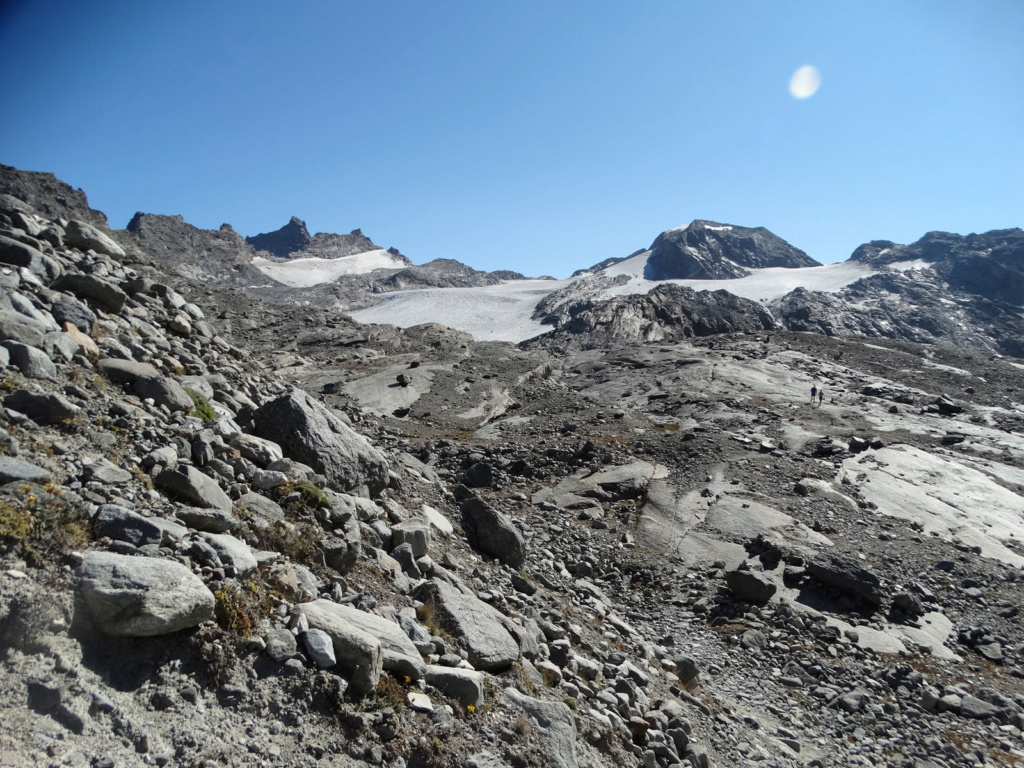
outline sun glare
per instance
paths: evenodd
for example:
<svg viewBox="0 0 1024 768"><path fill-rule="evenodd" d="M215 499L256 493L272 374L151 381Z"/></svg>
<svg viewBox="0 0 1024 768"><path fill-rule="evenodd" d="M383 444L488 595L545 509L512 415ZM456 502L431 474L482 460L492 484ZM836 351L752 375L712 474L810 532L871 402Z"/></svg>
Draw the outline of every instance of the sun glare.
<svg viewBox="0 0 1024 768"><path fill-rule="evenodd" d="M789 90L792 96L797 99L805 99L815 94L819 88L821 83L821 76L817 69L810 65L806 65L797 69L790 79L789 86Z"/></svg>

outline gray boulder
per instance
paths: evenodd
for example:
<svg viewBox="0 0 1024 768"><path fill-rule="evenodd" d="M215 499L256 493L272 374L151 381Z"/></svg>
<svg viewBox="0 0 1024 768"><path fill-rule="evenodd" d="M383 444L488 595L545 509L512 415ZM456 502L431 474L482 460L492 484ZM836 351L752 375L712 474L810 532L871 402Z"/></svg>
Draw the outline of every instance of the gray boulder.
<svg viewBox="0 0 1024 768"><path fill-rule="evenodd" d="M407 542L410 546L414 557L418 558L427 554L431 543L430 522L424 517L414 517L391 526L392 536L392 545L396 547Z"/></svg>
<svg viewBox="0 0 1024 768"><path fill-rule="evenodd" d="M85 618L97 629L107 634L121 636L157 636L195 626L214 617L214 596L197 575L178 562L153 558L133 557L104 552L87 552L78 571L79 578L78 593Z"/></svg>
<svg viewBox="0 0 1024 768"><path fill-rule="evenodd" d="M108 537L115 540L128 542L139 548L149 544L162 545L187 536L187 530L182 526L156 518L146 518L126 508L113 504L106 504L101 506L93 520L93 527L97 537Z"/></svg>
<svg viewBox="0 0 1024 768"><path fill-rule="evenodd" d="M455 699L464 706L482 707L484 703L483 674L477 671L454 667L447 667L436 665L427 665L423 677L426 683L438 689L445 695Z"/></svg>
<svg viewBox="0 0 1024 768"><path fill-rule="evenodd" d="M55 365L41 349L12 340L0 342L9 354L10 363L19 369L26 377L51 380L56 379L57 373Z"/></svg>
<svg viewBox="0 0 1024 768"><path fill-rule="evenodd" d="M0 485L12 482L30 482L45 483L51 479L50 471L31 463L18 459L0 455Z"/></svg>
<svg viewBox="0 0 1024 768"><path fill-rule="evenodd" d="M239 577L247 576L257 569L258 563L254 554L246 543L226 533L219 534L203 532L197 535L214 549L223 564L233 567Z"/></svg>
<svg viewBox="0 0 1024 768"><path fill-rule="evenodd" d="M468 542L475 549L490 556L515 569L521 568L525 560L526 552L526 544L525 539L509 518L489 505L463 486L456 486L455 493L460 502L460 509L462 513L462 525Z"/></svg>
<svg viewBox="0 0 1024 768"><path fill-rule="evenodd" d="M519 645L505 627L505 618L494 609L474 596L463 593L447 582L435 578L421 585L415 592L416 598L431 606L440 619L442 624L452 631L467 650L469 661L475 669L497 672L509 668L519 657Z"/></svg>
<svg viewBox="0 0 1024 768"><path fill-rule="evenodd" d="M297 606L297 610L305 617L310 627L324 631L331 637L338 665L347 670L350 676L350 684L352 691L361 695L376 689L382 671L383 655L380 642L371 635L355 626L331 608L337 606L329 601L319 600Z"/></svg>
<svg viewBox="0 0 1024 768"><path fill-rule="evenodd" d="M253 418L254 430L258 435L279 444L289 457L306 464L325 476L329 483L345 491L365 484L372 495L377 495L387 486L389 467L386 457L372 446L366 438L352 430L328 409L307 394L299 390L294 390L264 405L256 411Z"/></svg>
<svg viewBox="0 0 1024 768"><path fill-rule="evenodd" d="M3 399L4 407L23 413L33 420L41 424L59 424L73 417L80 412L80 408L61 395L54 393L37 393L24 390L17 390Z"/></svg>
<svg viewBox="0 0 1024 768"><path fill-rule="evenodd" d="M228 512L232 510L232 501L220 487L216 481L189 465L184 465L174 469L164 469L154 478L154 485L172 497L202 508L213 508Z"/></svg>
<svg viewBox="0 0 1024 768"><path fill-rule="evenodd" d="M115 313L119 313L127 300L128 296L117 286L103 279L93 275L80 273L66 273L52 283L51 288L56 291L69 291L79 298L91 300L106 310Z"/></svg>
<svg viewBox="0 0 1024 768"><path fill-rule="evenodd" d="M383 657L382 661L383 669L400 677L409 677L414 680L420 678L425 670L425 666L416 647L398 623L377 615L362 611L351 606L320 599L309 603L315 610L327 615L333 615L377 639L381 646Z"/></svg>
<svg viewBox="0 0 1024 768"><path fill-rule="evenodd" d="M11 309L0 309L0 340L12 340L37 348L42 346L44 334L48 331L46 325L32 318Z"/></svg>
<svg viewBox="0 0 1024 768"><path fill-rule="evenodd" d="M90 224L79 220L71 220L65 228L64 240L67 245L85 251L90 250L117 258L125 257L125 251L109 236Z"/></svg>
<svg viewBox="0 0 1024 768"><path fill-rule="evenodd" d="M133 392L141 398L152 398L158 406L165 406L171 411L181 411L186 412L194 408L194 403L182 387L173 380L161 375L154 376L145 375L136 377L132 385Z"/></svg>
<svg viewBox="0 0 1024 768"><path fill-rule="evenodd" d="M737 599L747 602L763 604L768 602L777 590L777 586L762 572L747 570L734 570L726 573L725 578L727 585L733 592Z"/></svg>
<svg viewBox="0 0 1024 768"><path fill-rule="evenodd" d="M111 381L119 383L132 383L138 378L143 376L160 377L159 371L152 365L135 361L116 358L105 358L98 361L97 365L101 372Z"/></svg>
<svg viewBox="0 0 1024 768"><path fill-rule="evenodd" d="M879 577L853 560L828 552L817 555L807 566L807 573L822 583L861 598L876 605L881 603L882 599L881 583Z"/></svg>
<svg viewBox="0 0 1024 768"><path fill-rule="evenodd" d="M561 702L540 700L526 695L510 687L504 690L504 694L512 703L520 708L532 719L537 731L539 744L544 754L544 764L556 768L578 768L578 761L576 753L576 743L577 731L573 714L567 705Z"/></svg>
<svg viewBox="0 0 1024 768"><path fill-rule="evenodd" d="M175 511L175 516L190 528L211 533L223 533L231 531L238 525L238 521L231 512L213 508L201 508L184 505L179 505Z"/></svg>
<svg viewBox="0 0 1024 768"><path fill-rule="evenodd" d="M262 467L266 467L274 462L283 458L282 448L277 443L256 436L243 433L238 433L231 438L230 444L239 451L243 457Z"/></svg>

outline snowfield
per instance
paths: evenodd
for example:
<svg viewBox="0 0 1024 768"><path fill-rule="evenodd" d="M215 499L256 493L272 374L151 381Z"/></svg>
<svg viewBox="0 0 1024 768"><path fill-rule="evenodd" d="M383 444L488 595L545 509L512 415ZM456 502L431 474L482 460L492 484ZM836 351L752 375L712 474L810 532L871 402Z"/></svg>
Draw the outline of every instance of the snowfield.
<svg viewBox="0 0 1024 768"><path fill-rule="evenodd" d="M542 298L570 283L572 279L512 281L498 285L473 288L422 289L389 294L380 305L350 313L353 318L362 323L387 323L404 327L430 322L436 322L471 334L478 340L522 341L547 332L551 328L530 319L537 304ZM754 270L750 276L738 279L649 281L642 277L649 252L644 252L596 273L610 276L627 275L630 282L603 291L603 297L646 294L659 285L670 283L686 286L698 291L724 289L738 296L758 301L777 299L799 286L815 291L835 292L861 278L875 274L876 270L851 262L797 269L773 268Z"/></svg>
<svg viewBox="0 0 1024 768"><path fill-rule="evenodd" d="M260 257L254 258L252 263L262 272L277 281L291 287L309 287L323 283L332 282L341 276L366 273L378 269L403 269L407 264L384 249L377 249L335 259L309 258L300 258L287 261L270 260Z"/></svg>
<svg viewBox="0 0 1024 768"><path fill-rule="evenodd" d="M530 318L538 302L553 291L565 286L570 281L524 280L483 287L464 288L422 289L388 294L382 303L373 307L349 313L357 321L363 323L385 323L405 327L434 322L469 333L477 340L521 341L544 333L552 329Z"/></svg>

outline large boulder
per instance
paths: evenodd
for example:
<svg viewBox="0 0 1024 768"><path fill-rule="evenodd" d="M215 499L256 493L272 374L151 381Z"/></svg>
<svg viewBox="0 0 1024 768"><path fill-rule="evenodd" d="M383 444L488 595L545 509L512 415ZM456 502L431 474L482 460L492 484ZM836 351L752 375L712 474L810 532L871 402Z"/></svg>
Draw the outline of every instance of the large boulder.
<svg viewBox="0 0 1024 768"><path fill-rule="evenodd" d="M460 507L462 514L462 526L468 541L473 548L496 559L517 570L523 566L526 554L526 543L523 536L508 517L489 505L463 486L457 486L455 492L460 501Z"/></svg>
<svg viewBox="0 0 1024 768"><path fill-rule="evenodd" d="M367 633L377 639L381 646L383 657L383 669L400 677L408 677L414 680L420 678L425 670L425 666L416 647L397 622L360 610L348 605L338 604L328 600L320 599L307 604L315 611L325 615L331 615Z"/></svg>
<svg viewBox="0 0 1024 768"><path fill-rule="evenodd" d="M64 242L69 246L77 248L83 251L90 250L117 258L125 257L125 251L109 236L90 224L79 220L71 220L65 228Z"/></svg>
<svg viewBox="0 0 1024 768"><path fill-rule="evenodd" d="M298 610L306 617L310 628L322 630L331 637L338 665L350 674L350 689L356 694L365 694L375 689L378 684L383 665L383 655L380 642L373 636L354 625L333 609L337 606L329 601L319 600L297 606Z"/></svg>
<svg viewBox="0 0 1024 768"><path fill-rule="evenodd" d="M161 559L120 555L107 552L88 552L78 572L80 579L78 591L85 619L95 628L107 634L121 636L157 636L195 626L214 617L214 596L198 577L181 563Z"/></svg>
<svg viewBox="0 0 1024 768"><path fill-rule="evenodd" d="M194 402L180 385L171 379L162 375L152 376L143 375L136 378L132 384L132 388L135 394L142 398L152 398L157 406L165 406L171 411L180 411L187 412L193 409Z"/></svg>
<svg viewBox="0 0 1024 768"><path fill-rule="evenodd" d="M447 667L435 665L427 665L424 675L424 679L427 684L436 688L445 695L454 699L464 706L482 707L484 703L483 674L477 671L454 667Z"/></svg>
<svg viewBox="0 0 1024 768"><path fill-rule="evenodd" d="M69 291L79 298L91 300L106 310L115 313L119 313L127 300L128 296L117 286L97 276L83 273L66 273L52 283L51 288L56 291Z"/></svg>
<svg viewBox="0 0 1024 768"><path fill-rule="evenodd" d="M5 236L0 236L0 263L25 268L47 282L51 282L61 274L61 268L57 262L34 247Z"/></svg>
<svg viewBox="0 0 1024 768"><path fill-rule="evenodd" d="M415 597L430 606L442 624L455 635L468 652L468 661L478 670L498 672L508 668L519 658L519 646L505 626L505 618L490 606L473 596L462 592L447 582L436 578L422 584L414 593Z"/></svg>
<svg viewBox="0 0 1024 768"><path fill-rule="evenodd" d="M768 602L777 590L776 584L762 572L736 569L725 573L725 579L728 586L733 592L737 599L747 602L761 604Z"/></svg>
<svg viewBox="0 0 1024 768"><path fill-rule="evenodd" d="M201 508L213 508L228 512L232 510L232 502L216 481L204 474L193 466L184 465L176 469L166 469L157 474L154 480L154 485L172 497Z"/></svg>
<svg viewBox="0 0 1024 768"><path fill-rule="evenodd" d="M301 390L293 390L260 407L253 416L254 431L257 435L277 443L290 458L308 465L318 472L326 476L330 484L343 490L350 490L365 484L372 495L377 495L387 486L389 467L386 457L372 446L366 438L352 430L326 407Z"/></svg>
<svg viewBox="0 0 1024 768"><path fill-rule="evenodd" d="M556 768L577 768L578 764L576 749L577 730L573 713L566 704L558 701L546 701L528 696L510 687L504 690L505 696L515 705L522 709L532 720L537 732L539 746L543 754L543 764Z"/></svg>
<svg viewBox="0 0 1024 768"><path fill-rule="evenodd" d="M879 577L853 560L827 552L818 554L807 566L807 573L820 582L844 592L861 598L876 605L880 604L882 600L881 583Z"/></svg>

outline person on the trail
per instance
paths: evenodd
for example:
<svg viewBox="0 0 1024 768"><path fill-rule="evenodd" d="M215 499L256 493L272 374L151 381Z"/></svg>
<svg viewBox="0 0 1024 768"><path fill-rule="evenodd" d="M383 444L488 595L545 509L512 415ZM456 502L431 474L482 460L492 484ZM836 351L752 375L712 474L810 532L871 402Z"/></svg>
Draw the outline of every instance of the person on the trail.
<svg viewBox="0 0 1024 768"><path fill-rule="evenodd" d="M823 403L824 395L824 390L823 388L818 391L818 397L819 407L821 407Z"/></svg>
<svg viewBox="0 0 1024 768"><path fill-rule="evenodd" d="M812 405L817 393L817 389L816 385L812 385L811 390L811 399Z"/></svg>

